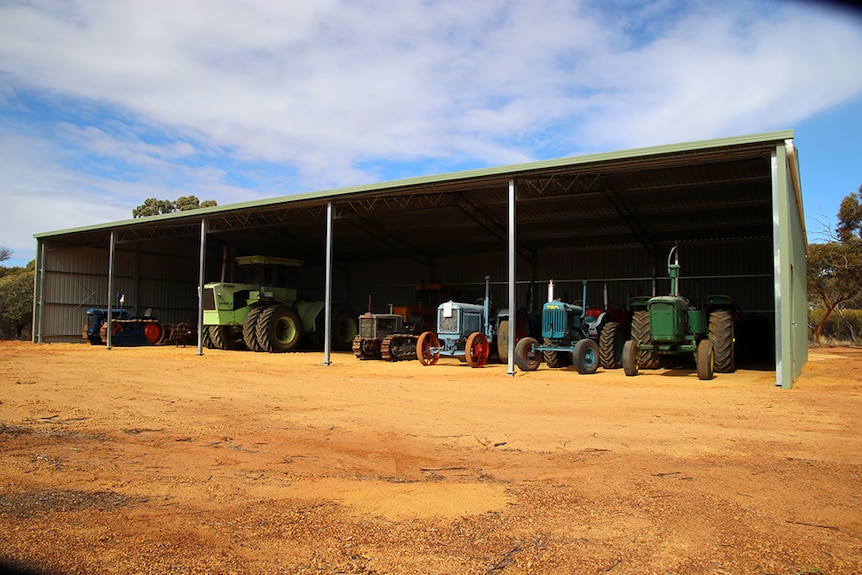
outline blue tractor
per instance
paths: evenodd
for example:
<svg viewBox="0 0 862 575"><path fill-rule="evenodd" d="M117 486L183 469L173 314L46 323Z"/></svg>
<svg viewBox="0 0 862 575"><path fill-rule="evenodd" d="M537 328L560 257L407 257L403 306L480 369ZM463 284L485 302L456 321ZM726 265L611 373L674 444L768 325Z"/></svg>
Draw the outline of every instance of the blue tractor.
<svg viewBox="0 0 862 575"><path fill-rule="evenodd" d="M152 317L147 313L141 317L130 315L128 311L122 307L124 300L123 296L118 296L119 307L111 310L111 343L116 346L133 346L158 344L164 339L165 331L158 319ZM101 345L106 343L108 326L108 310L103 308L91 308L87 310L87 322L82 329L82 337L93 345Z"/></svg>
<svg viewBox="0 0 862 575"><path fill-rule="evenodd" d="M549 282L548 300L542 307L542 344L532 337L524 337L516 344L514 360L517 366L523 371L532 371L537 369L543 358L550 367L563 367L571 365L581 374L594 374L600 364L599 344L589 337L590 326L586 319L587 314L584 306L560 301L554 297L554 281ZM619 331L608 329L606 325L599 335L606 333L610 338ZM584 292L583 301L586 301L586 282L584 282Z"/></svg>
<svg viewBox="0 0 862 575"><path fill-rule="evenodd" d="M422 365L435 365L441 356L454 357L466 362L470 367L479 368L486 364L491 354L491 346L495 345L498 317L492 314L490 303L490 276L486 276L485 296L481 303L472 304L449 301L440 304L437 309L437 332L428 331L421 333L416 344L416 356Z"/></svg>

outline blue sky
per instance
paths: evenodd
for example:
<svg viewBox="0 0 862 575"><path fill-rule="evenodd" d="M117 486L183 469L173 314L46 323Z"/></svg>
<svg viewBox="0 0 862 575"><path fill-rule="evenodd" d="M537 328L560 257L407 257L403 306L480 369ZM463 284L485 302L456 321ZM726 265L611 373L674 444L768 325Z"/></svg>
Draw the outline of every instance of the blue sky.
<svg viewBox="0 0 862 575"><path fill-rule="evenodd" d="M809 239L825 240L842 198L862 185L862 164L857 141L862 125L862 13L831 3L794 1L558 0L271 0L0 0L0 235L0 245L14 251L6 265L23 265L35 256L35 233L129 219L133 208L148 198L171 199L190 194L222 204L444 172L792 128L799 152Z"/></svg>

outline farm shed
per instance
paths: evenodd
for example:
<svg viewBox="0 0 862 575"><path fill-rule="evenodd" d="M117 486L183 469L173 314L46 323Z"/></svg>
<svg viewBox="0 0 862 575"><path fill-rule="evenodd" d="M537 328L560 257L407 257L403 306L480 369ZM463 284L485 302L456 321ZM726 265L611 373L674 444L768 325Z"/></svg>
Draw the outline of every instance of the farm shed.
<svg viewBox="0 0 862 575"><path fill-rule="evenodd" d="M438 283L456 286L460 302L482 297L485 275L491 276L493 301L511 308L541 309L548 280L555 280L558 295L570 301L580 299L583 281L587 281L587 306L604 306L604 293L611 304L624 306L631 296L667 293L666 258L671 246L678 245L682 268L681 293L695 302L712 293L731 294L738 308L737 346L740 359L774 365L777 386L790 387L807 359L806 284L806 235L801 197L798 159L791 130L590 155L408 179L289 196L37 234L37 274L33 332L35 342L79 341L86 308L108 306L109 293L124 293L126 306L141 313L147 308L164 323L198 322L198 284L229 277L233 257L256 254L303 259L296 287L303 298L335 302L355 310L385 312L389 306L415 302L417 286Z"/></svg>

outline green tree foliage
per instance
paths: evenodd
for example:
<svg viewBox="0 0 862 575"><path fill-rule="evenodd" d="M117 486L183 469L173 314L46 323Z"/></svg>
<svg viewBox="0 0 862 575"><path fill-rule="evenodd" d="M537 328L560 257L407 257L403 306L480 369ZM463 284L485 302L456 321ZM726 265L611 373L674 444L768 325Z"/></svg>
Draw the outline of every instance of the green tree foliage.
<svg viewBox="0 0 862 575"><path fill-rule="evenodd" d="M811 319L816 324L815 333L815 342L820 343L821 338L833 312L862 306L862 201L862 185L858 191L849 195L842 200L838 213L839 223L836 229L838 241L809 245L807 267L808 295L809 305L812 310Z"/></svg>
<svg viewBox="0 0 862 575"><path fill-rule="evenodd" d="M35 275L35 259L25 267L2 268L2 273L0 279L0 333L5 338L21 338L25 331L32 325L33 295Z"/></svg>
<svg viewBox="0 0 862 575"><path fill-rule="evenodd" d="M206 200L202 202L194 195L179 197L176 201L164 200L159 200L155 198L149 198L145 200L143 204L135 208L132 213L133 218L145 217L163 214L172 213L176 211L185 211L208 207L217 206L216 200Z"/></svg>
<svg viewBox="0 0 862 575"><path fill-rule="evenodd" d="M854 239L862 240L862 184L857 192L850 194L843 199L840 205L838 214L839 222L836 231L841 242L848 242Z"/></svg>

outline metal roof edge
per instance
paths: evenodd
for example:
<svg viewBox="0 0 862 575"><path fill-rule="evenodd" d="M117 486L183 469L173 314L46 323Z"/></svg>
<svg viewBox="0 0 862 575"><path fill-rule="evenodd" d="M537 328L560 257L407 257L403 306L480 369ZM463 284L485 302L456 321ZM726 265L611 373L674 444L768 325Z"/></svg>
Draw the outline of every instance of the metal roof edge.
<svg viewBox="0 0 862 575"><path fill-rule="evenodd" d="M33 238L42 239L70 234L97 231L105 231L116 228L165 222L174 219L188 219L199 220L209 214L215 214L251 208L266 207L280 204L339 197L357 193L466 179L514 174L544 169L604 162L626 160L640 157L665 155L702 150L754 144L774 143L783 145L786 140L794 138L794 131L789 129L775 131L630 149L626 150L597 153L509 165L474 169L456 172L423 176L309 192L190 210L59 230L34 234Z"/></svg>

